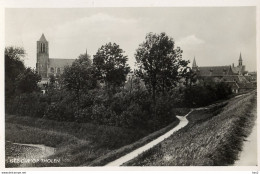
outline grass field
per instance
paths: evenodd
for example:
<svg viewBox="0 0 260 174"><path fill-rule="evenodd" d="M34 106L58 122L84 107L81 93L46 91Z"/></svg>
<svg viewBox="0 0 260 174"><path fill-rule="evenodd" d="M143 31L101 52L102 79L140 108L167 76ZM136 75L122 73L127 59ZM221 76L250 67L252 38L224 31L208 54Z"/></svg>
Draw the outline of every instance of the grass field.
<svg viewBox="0 0 260 174"><path fill-rule="evenodd" d="M40 162L32 164L27 164L28 167L33 166L33 167L62 166L99 166L111 161L152 140L178 124L178 120L172 123L168 126L145 137L149 133L144 130L133 130L116 127L100 125L96 125L88 123L60 122L50 120L33 118L31 117L22 117L11 115L6 115L5 133L6 135L6 151L11 153L6 153L6 159L11 156L15 155L18 149L23 149L20 147L11 143L38 144L43 144L43 145L55 148L55 154L47 158L50 159L59 159L60 163L42 163ZM19 167L12 164L6 162L6 167ZM180 109L180 112L186 112L186 109Z"/></svg>
<svg viewBox="0 0 260 174"><path fill-rule="evenodd" d="M153 148L145 152L134 159L123 165L127 166L220 166L231 165L238 158L238 154L241 149L244 138L248 136L256 118L254 113L251 112L252 108L256 107L256 92L252 92L251 94L229 100L229 101L226 105L225 102L205 110L194 111L188 116L189 123L186 127L180 130L164 141Z"/></svg>
<svg viewBox="0 0 260 174"><path fill-rule="evenodd" d="M145 136L146 132L142 131L132 130L120 128L119 127L103 126L85 123L65 122L58 122L49 120L39 119L28 117L23 117L8 115L6 115L6 122L5 127L6 131L6 141L14 143L37 144L44 144L44 145L56 148L56 153L48 158L59 159L62 161L58 164L34 164L37 166L76 166L89 163L98 157L106 154L112 150L120 148L120 147L131 143ZM6 143L6 151L12 147L11 143ZM7 162L6 167L11 166ZM11 154L6 154L7 156Z"/></svg>

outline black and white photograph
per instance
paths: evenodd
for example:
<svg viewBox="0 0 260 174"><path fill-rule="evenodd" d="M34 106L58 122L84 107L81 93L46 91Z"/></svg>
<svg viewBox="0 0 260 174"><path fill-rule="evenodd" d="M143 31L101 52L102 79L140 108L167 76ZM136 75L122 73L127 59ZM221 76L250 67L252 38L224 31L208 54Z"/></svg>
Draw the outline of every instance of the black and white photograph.
<svg viewBox="0 0 260 174"><path fill-rule="evenodd" d="M227 166L258 166L257 121L257 47L257 6L229 6L143 7L134 7L34 8L5 8L4 43L4 152L5 169L15 168L84 167L127 167Z"/></svg>

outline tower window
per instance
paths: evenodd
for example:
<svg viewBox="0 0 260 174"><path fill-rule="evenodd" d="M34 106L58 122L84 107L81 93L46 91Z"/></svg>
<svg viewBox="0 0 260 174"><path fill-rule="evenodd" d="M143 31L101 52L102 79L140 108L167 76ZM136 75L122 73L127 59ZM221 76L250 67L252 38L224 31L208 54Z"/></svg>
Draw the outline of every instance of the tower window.
<svg viewBox="0 0 260 174"><path fill-rule="evenodd" d="M40 49L43 54L45 51L45 44L43 43L41 43L40 47L42 48Z"/></svg>
<svg viewBox="0 0 260 174"><path fill-rule="evenodd" d="M50 70L51 70L51 73L54 73L54 68L52 66Z"/></svg>

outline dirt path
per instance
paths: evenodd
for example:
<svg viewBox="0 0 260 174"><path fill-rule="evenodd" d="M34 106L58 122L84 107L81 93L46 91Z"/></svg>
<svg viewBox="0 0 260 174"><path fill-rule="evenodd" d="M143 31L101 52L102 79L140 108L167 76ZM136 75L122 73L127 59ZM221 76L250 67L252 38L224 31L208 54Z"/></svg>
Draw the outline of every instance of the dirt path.
<svg viewBox="0 0 260 174"><path fill-rule="evenodd" d="M22 148L23 149L21 153L18 155L17 159L19 159L21 161L27 161L24 159L31 160L43 159L55 153L55 148L46 146L45 145L35 144L27 144L15 143L11 143L18 146ZM21 163L20 163L19 167L26 167L27 165L27 163ZM29 164L30 164L30 162L28 163Z"/></svg>
<svg viewBox="0 0 260 174"><path fill-rule="evenodd" d="M239 155L239 160L235 161L234 166L257 166L257 119L256 119L254 125L254 126L250 135L246 139L246 140L243 145L242 151ZM257 109L256 104L254 108L252 111L255 115L256 118L257 111Z"/></svg>
<svg viewBox="0 0 260 174"><path fill-rule="evenodd" d="M34 154L34 157L37 157L38 159L40 158L44 158L53 154L54 154L55 150L55 148L46 146L45 145L35 144L24 144L18 143L14 143L12 144L20 145L24 146L35 147L40 149L40 153Z"/></svg>
<svg viewBox="0 0 260 174"><path fill-rule="evenodd" d="M191 110L187 115L183 116L176 116L180 121L178 125L166 133L156 139L145 145L127 154L116 160L111 162L104 166L119 166L132 159L135 158L140 154L150 149L161 142L165 139L169 137L175 132L184 127L188 124L189 121L185 118L194 110ZM200 109L202 109L201 107Z"/></svg>

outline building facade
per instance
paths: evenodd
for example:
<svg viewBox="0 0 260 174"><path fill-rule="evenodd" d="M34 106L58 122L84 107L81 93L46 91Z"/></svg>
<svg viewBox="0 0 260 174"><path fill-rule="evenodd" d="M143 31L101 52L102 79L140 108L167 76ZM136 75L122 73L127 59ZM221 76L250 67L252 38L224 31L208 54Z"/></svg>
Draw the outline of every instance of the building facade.
<svg viewBox="0 0 260 174"><path fill-rule="evenodd" d="M59 75L63 73L65 66L70 66L76 60L74 59L66 59L50 58L49 55L49 44L44 35L43 33L41 37L37 42L37 54L36 69L37 73L41 76L43 80L46 79L48 79L50 75L58 76Z"/></svg>

